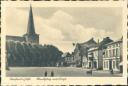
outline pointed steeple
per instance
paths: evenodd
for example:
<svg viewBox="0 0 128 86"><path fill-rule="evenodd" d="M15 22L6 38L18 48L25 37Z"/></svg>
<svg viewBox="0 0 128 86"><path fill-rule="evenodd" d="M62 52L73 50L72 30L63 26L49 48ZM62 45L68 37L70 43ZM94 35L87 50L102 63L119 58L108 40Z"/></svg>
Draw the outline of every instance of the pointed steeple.
<svg viewBox="0 0 128 86"><path fill-rule="evenodd" d="M30 4L29 16L27 29L27 33L22 36L24 37L26 42L29 43L34 43L39 44L39 34L36 34L35 31L34 22L32 8Z"/></svg>
<svg viewBox="0 0 128 86"><path fill-rule="evenodd" d="M35 34L35 29L34 25L33 14L31 5L30 5L29 18L28 20L27 33L29 35Z"/></svg>

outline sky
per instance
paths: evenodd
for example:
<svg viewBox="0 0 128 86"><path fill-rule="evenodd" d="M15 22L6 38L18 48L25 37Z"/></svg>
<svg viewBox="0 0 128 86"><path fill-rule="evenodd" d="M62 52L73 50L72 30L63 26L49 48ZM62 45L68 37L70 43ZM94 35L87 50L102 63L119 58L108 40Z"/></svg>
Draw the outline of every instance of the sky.
<svg viewBox="0 0 128 86"><path fill-rule="evenodd" d="M40 39L40 44L51 44L59 48L59 50L63 51L64 52L73 52L73 51L75 47L71 44L74 43L81 43L87 41L93 37L97 43L98 38L101 42L102 40L102 39L108 36L112 38L110 39L116 40L122 37L122 9L118 7L113 7L109 8L101 7L32 7L33 9L33 13L35 26L35 30L38 35L39 33ZM27 29L28 17L29 12L29 8L27 7L8 7L6 10L6 19L5 19L7 31L6 32L7 35L20 36L21 36L26 33Z"/></svg>

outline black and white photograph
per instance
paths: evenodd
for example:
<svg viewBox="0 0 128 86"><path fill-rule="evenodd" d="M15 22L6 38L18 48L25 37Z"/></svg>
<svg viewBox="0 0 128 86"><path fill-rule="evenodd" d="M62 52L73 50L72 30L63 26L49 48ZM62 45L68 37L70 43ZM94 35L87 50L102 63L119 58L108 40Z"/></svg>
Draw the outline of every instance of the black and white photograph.
<svg viewBox="0 0 128 86"><path fill-rule="evenodd" d="M23 5L15 6L7 6L4 10L5 13L4 18L4 27L6 28L5 33L5 62L5 77L45 77L49 78L54 77L52 78L59 77L83 77L81 78L87 77L91 78L92 77L115 77L119 78L123 77L124 68L123 65L124 58L123 47L124 36L123 35L123 27L124 22L123 18L123 9L122 5L117 7L116 5L108 7L104 6L76 6L78 5L69 6L70 4L63 6L58 5L54 6L55 5L46 6L36 5L33 3L28 3L22 6Z"/></svg>
<svg viewBox="0 0 128 86"><path fill-rule="evenodd" d="M7 72L7 76L13 76L11 77L17 76L40 77L45 76L74 77L99 76L97 77L104 76L121 76L122 70L122 64L121 66L122 60L122 30L121 26L122 16L122 8L92 8L78 7L74 9L73 7L68 8L64 7L52 7L40 8L38 7L34 8L30 3L30 7L26 8L22 7L12 8L8 8L8 12L6 16L7 25L6 46L6 55L7 61L6 66Z"/></svg>

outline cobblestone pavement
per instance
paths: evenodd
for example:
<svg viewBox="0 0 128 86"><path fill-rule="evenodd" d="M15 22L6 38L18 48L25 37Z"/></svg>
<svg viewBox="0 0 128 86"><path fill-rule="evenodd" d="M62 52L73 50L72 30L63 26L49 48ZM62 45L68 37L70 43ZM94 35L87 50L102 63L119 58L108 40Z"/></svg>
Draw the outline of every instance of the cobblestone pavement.
<svg viewBox="0 0 128 86"><path fill-rule="evenodd" d="M120 74L110 74L110 72L108 71L94 71L93 70L92 75L90 74L86 74L88 73L86 72L90 70L81 68L69 67L11 67L9 71L6 72L6 75L9 77L43 77L47 75L47 77L51 77L51 75L55 77L93 77L91 76L97 77L119 77L122 75ZM50 73L53 72L52 74Z"/></svg>

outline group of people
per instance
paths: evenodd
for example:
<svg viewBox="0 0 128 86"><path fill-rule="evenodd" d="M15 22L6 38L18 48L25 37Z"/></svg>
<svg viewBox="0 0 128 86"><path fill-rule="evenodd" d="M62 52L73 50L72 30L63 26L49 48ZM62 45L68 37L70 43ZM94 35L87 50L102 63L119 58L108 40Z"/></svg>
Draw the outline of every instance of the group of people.
<svg viewBox="0 0 128 86"><path fill-rule="evenodd" d="M48 72L46 71L45 70L44 76L47 77L48 76ZM54 72L52 70L51 75L52 78L54 76Z"/></svg>

